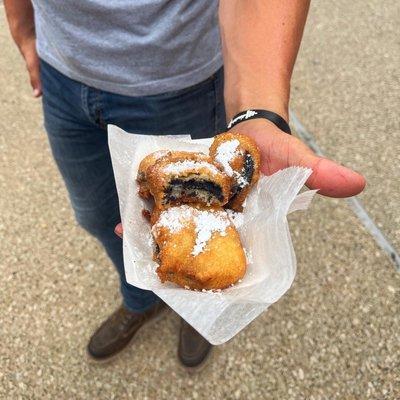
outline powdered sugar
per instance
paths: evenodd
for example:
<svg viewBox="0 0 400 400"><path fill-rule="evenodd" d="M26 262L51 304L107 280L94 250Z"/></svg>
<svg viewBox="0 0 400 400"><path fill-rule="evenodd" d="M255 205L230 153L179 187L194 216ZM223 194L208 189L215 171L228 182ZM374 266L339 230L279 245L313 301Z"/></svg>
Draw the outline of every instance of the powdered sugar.
<svg viewBox="0 0 400 400"><path fill-rule="evenodd" d="M185 222L192 221L195 226L196 240L191 254L195 256L201 253L204 249L207 243L211 238L213 233L218 232L223 236L226 235L226 230L230 225L231 223L225 211L200 210L183 204L182 206L170 208L162 212L157 222L152 228L154 234L161 227L165 227L172 233L179 232L184 226Z"/></svg>
<svg viewBox="0 0 400 400"><path fill-rule="evenodd" d="M229 220L224 213L220 212L213 212L203 211L200 213L195 218L196 243L191 254L195 256L201 253L214 232L219 232L222 236L226 235L226 229L230 224Z"/></svg>
<svg viewBox="0 0 400 400"><path fill-rule="evenodd" d="M225 141L218 146L215 158L215 160L221 164L226 174L231 177L234 175L234 171L230 165L230 162L240 153L236 150L240 144L239 140L235 139L233 140Z"/></svg>
<svg viewBox="0 0 400 400"><path fill-rule="evenodd" d="M239 140L235 139L223 142L217 147L215 159L222 166L225 173L229 176L234 178L237 183L239 187L243 188L248 184L247 180L239 173L232 168L230 164L234 158L242 154L242 153L238 148L240 144Z"/></svg>
<svg viewBox="0 0 400 400"><path fill-rule="evenodd" d="M167 173L178 174L185 171L190 170L199 170L203 168L207 169L210 173L215 174L221 173L216 166L212 164L205 161L183 160L185 161L180 161L171 163L167 165L163 168L163 172Z"/></svg>
<svg viewBox="0 0 400 400"><path fill-rule="evenodd" d="M234 170L235 174L236 181L241 189L242 188L243 188L249 184L249 182L242 176L237 172L235 171Z"/></svg>
<svg viewBox="0 0 400 400"><path fill-rule="evenodd" d="M173 233L179 232L183 228L183 224L187 221L192 218L193 213L198 210L193 208L186 205L182 205L184 206L170 208L162 212L157 222L152 229L154 230L160 227L165 227L169 229Z"/></svg>

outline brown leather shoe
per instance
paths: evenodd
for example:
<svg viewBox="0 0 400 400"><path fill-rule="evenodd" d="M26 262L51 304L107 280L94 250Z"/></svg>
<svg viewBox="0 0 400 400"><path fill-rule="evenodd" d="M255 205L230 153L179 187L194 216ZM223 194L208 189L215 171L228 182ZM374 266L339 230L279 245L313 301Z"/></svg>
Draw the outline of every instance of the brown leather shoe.
<svg viewBox="0 0 400 400"><path fill-rule="evenodd" d="M204 366L207 359L213 346L190 325L185 320L181 319L181 322L178 351L178 358L182 365L190 371L197 370Z"/></svg>
<svg viewBox="0 0 400 400"><path fill-rule="evenodd" d="M127 346L136 335L140 328L150 321L156 319L162 312L167 310L167 306L164 302L160 302L144 313L138 313L130 311L122 305L95 331L90 340L87 347L87 353L93 361L103 362L111 359L127 347Z"/></svg>

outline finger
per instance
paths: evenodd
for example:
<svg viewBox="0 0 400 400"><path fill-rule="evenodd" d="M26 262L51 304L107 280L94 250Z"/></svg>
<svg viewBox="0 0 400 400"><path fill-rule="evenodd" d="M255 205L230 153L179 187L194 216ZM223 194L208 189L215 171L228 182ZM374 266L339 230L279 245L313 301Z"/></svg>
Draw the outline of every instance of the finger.
<svg viewBox="0 0 400 400"><path fill-rule="evenodd" d="M41 88L34 88L33 91L33 96L36 97L36 98L41 96L42 95L42 91Z"/></svg>
<svg viewBox="0 0 400 400"><path fill-rule="evenodd" d="M120 224L117 224L114 230L114 233L121 238L123 237L123 230L122 223L118 223Z"/></svg>
<svg viewBox="0 0 400 400"><path fill-rule="evenodd" d="M313 171L306 183L309 188L314 189L319 189L320 194L331 197L348 197L356 195L364 189L366 183L364 177L357 173L328 159L317 156L311 149L294 136L287 135L275 127L270 125L266 126L252 125L253 131L251 135L256 141L262 151L262 172L268 175L270 175L279 170L291 166L301 166L311 168ZM250 120L240 124L250 123Z"/></svg>
<svg viewBox="0 0 400 400"><path fill-rule="evenodd" d="M39 72L39 66L35 66L31 71L30 69L30 81L33 91L33 96L36 97L36 98L41 96L42 94L42 90Z"/></svg>
<svg viewBox="0 0 400 400"><path fill-rule="evenodd" d="M35 55L26 60L27 66L28 71L30 79L30 83L33 90L33 97L37 97L41 96L42 92L42 90L40 78L40 68L39 61L38 57Z"/></svg>
<svg viewBox="0 0 400 400"><path fill-rule="evenodd" d="M366 184L366 181L364 177L358 173L350 169L340 165L331 160L313 155L309 155L305 161L304 166L310 167L314 171L305 184L311 189L319 189L319 193L325 196L339 198L350 197L359 194L364 188Z"/></svg>

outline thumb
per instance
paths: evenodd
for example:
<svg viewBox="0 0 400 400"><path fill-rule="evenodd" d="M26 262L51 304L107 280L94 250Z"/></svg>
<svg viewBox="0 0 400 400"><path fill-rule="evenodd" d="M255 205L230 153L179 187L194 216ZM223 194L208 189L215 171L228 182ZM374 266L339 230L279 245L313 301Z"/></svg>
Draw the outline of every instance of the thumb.
<svg viewBox="0 0 400 400"><path fill-rule="evenodd" d="M333 161L326 158L317 156L311 152L305 157L303 165L309 167L313 170L312 174L307 181L306 184L310 189L319 189L319 193L326 196L340 198L353 196L359 194L364 188L366 184L365 178L358 173Z"/></svg>

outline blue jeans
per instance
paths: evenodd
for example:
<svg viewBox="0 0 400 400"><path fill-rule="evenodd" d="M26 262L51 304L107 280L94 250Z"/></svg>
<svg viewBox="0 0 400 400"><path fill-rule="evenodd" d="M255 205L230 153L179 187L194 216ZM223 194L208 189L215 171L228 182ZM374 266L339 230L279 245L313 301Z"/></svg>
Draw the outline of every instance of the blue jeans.
<svg viewBox="0 0 400 400"><path fill-rule="evenodd" d="M41 78L43 90L43 107L45 126L54 158L65 182L77 221L83 228L100 241L119 273L121 291L125 306L131 310L141 312L151 307L158 299L154 293L140 289L128 284L125 278L122 250L122 241L114 233L114 227L120 221L119 206L107 139L107 124L114 124L129 132L152 135L159 134L191 134L193 138L211 137L225 129L226 121L223 97L223 73L222 69L206 80L196 85L182 90L144 97L129 97L95 89L65 76L45 62L41 60Z"/></svg>

